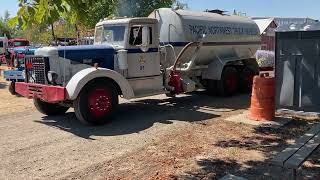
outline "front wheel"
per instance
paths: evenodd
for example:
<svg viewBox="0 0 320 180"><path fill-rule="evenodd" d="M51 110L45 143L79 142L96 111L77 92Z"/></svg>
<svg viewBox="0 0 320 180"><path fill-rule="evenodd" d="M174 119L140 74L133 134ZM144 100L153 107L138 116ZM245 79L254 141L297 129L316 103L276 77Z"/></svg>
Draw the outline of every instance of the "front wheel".
<svg viewBox="0 0 320 180"><path fill-rule="evenodd" d="M82 123L89 124L99 125L107 123L111 119L116 108L118 104L118 94L116 89L114 85L110 82L106 80L95 80L84 87L81 91L77 98L74 102L74 108L76 116Z"/></svg>
<svg viewBox="0 0 320 180"><path fill-rule="evenodd" d="M11 94L12 95L16 95L15 86L15 82L13 81L12 80L9 84L9 88L8 89Z"/></svg>
<svg viewBox="0 0 320 180"><path fill-rule="evenodd" d="M50 116L57 115L61 115L65 113L66 113L69 108L70 107L61 106L60 104L54 103L48 103L41 100L37 98L34 99L34 104L37 110L43 114Z"/></svg>

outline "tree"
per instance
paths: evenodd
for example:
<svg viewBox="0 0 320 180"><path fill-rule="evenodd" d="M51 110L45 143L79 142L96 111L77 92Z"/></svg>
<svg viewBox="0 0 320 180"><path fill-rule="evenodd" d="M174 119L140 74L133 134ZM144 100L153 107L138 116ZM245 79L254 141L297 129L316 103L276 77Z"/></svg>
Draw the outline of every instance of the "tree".
<svg viewBox="0 0 320 180"><path fill-rule="evenodd" d="M53 26L54 22L58 20L60 17L60 12L66 11L65 10L62 0L19 0L19 6L20 8L18 12L16 17L15 17L10 20L10 24L13 26L19 24L22 29L31 28L36 25L46 25L51 27L51 33L53 40L57 40L55 35Z"/></svg>
<svg viewBox="0 0 320 180"><path fill-rule="evenodd" d="M68 8L68 14L64 17L70 20L71 23L83 25L89 29L91 29L95 27L96 23L105 18L111 16L115 13L116 6L118 2L117 0L100 0L96 1L89 1L89 2L76 5L75 4L71 5L70 4L70 8ZM70 18L70 11L72 15L72 18Z"/></svg>
<svg viewBox="0 0 320 180"><path fill-rule="evenodd" d="M145 17L149 15L155 9L167 7L171 7L175 1L173 0L119 0L118 3L116 15L120 16L135 17Z"/></svg>
<svg viewBox="0 0 320 180"><path fill-rule="evenodd" d="M48 32L50 31L54 41L56 39L57 35L55 31L58 26L56 24L59 20L63 19L67 28L70 30L71 26L75 32L76 30L78 38L81 31L86 31L86 29L93 29L98 21L107 17L114 16L130 16L140 17L149 15L154 9L165 7L170 7L178 1L174 0L98 0L94 1L90 0L19 0L19 7L20 7L16 16L10 20L11 26L24 30L28 29L39 28L35 32L39 33ZM178 4L182 7L186 6L182 4ZM57 31L61 32L61 28Z"/></svg>
<svg viewBox="0 0 320 180"><path fill-rule="evenodd" d="M13 31L12 27L11 29L10 26L8 24L9 19L10 15L8 11L5 11L4 16L2 17L0 17L0 36L8 36L6 37L11 38Z"/></svg>
<svg viewBox="0 0 320 180"><path fill-rule="evenodd" d="M173 5L175 9L189 9L188 4L186 3L184 3L180 1L175 1Z"/></svg>
<svg viewBox="0 0 320 180"><path fill-rule="evenodd" d="M69 23L76 25L81 22L91 28L102 16L111 14L112 5L116 3L114 0L99 0L101 1L84 0L78 1L80 0L19 0L19 10L16 17L12 18L10 22L11 26L15 26L18 24L23 30L36 24L50 26L53 39L57 39L54 30L54 23L58 21L62 16Z"/></svg>
<svg viewBox="0 0 320 180"><path fill-rule="evenodd" d="M233 15L240 16L246 16L246 13L240 12L242 11L238 11L238 13L234 8Z"/></svg>

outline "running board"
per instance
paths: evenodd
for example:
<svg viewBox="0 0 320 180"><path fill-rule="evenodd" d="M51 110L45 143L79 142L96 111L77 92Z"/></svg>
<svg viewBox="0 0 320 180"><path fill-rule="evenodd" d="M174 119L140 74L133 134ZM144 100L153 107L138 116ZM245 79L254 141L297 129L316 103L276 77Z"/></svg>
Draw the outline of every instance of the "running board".
<svg viewBox="0 0 320 180"><path fill-rule="evenodd" d="M150 96L158 95L168 93L168 91L163 90L160 90L156 91L140 91L139 93L135 93L135 97L133 98L140 98Z"/></svg>

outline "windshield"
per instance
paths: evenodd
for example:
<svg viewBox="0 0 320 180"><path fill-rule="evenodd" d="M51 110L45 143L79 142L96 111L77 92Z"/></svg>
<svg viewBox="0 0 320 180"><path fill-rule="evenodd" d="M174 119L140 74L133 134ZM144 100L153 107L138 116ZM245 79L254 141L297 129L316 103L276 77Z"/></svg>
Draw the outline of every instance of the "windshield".
<svg viewBox="0 0 320 180"><path fill-rule="evenodd" d="M27 41L12 41L14 42L10 42L10 46L16 47L25 46L29 46L29 42Z"/></svg>
<svg viewBox="0 0 320 180"><path fill-rule="evenodd" d="M95 37L95 44L109 43L115 45L123 45L124 43L125 26L101 26L96 28Z"/></svg>

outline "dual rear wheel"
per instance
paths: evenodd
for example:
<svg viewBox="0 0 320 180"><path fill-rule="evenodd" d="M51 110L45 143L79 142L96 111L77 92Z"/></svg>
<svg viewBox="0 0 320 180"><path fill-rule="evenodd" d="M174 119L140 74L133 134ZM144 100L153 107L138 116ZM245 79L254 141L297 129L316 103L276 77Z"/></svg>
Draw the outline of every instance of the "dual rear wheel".
<svg viewBox="0 0 320 180"><path fill-rule="evenodd" d="M234 94L239 91L242 92L248 92L252 89L253 77L257 74L259 73L252 68L247 66L240 70L238 70L234 67L230 66L228 66L224 68L224 69L221 76L221 80L208 80L207 86L207 90L210 95L230 96Z"/></svg>

